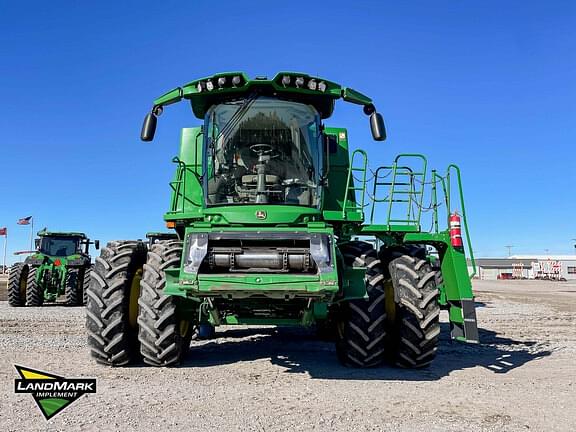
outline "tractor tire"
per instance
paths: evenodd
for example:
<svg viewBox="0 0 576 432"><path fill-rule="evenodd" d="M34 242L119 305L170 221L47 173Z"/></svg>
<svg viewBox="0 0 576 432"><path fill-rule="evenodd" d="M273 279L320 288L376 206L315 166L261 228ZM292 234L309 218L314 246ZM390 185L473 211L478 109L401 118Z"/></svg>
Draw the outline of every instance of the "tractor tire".
<svg viewBox="0 0 576 432"><path fill-rule="evenodd" d="M140 289L140 281L146 257L146 245L140 241L111 241L102 249L100 257L96 258L94 269L91 274L91 281L87 293L88 300L86 306L88 341L92 357L99 363L112 366L126 365L137 358L138 354L137 325L136 321L138 306L137 302Z"/></svg>
<svg viewBox="0 0 576 432"><path fill-rule="evenodd" d="M9 271L8 292L8 302L10 306L17 307L25 306L26 302L26 286L29 266L23 263L16 263L11 266Z"/></svg>
<svg viewBox="0 0 576 432"><path fill-rule="evenodd" d="M86 305L88 297L88 291L91 281L91 273L93 270L93 264L92 266L88 267L83 271L82 282L82 305Z"/></svg>
<svg viewBox="0 0 576 432"><path fill-rule="evenodd" d="M36 267L30 267L28 272L27 281L26 294L26 298L27 306L38 307L43 305L44 301L44 295L43 288L42 284L38 284L36 277L37 269Z"/></svg>
<svg viewBox="0 0 576 432"><path fill-rule="evenodd" d="M69 306L76 306L81 305L82 291L82 286L78 269L69 269L66 275L65 286L65 304Z"/></svg>
<svg viewBox="0 0 576 432"><path fill-rule="evenodd" d="M172 366L178 364L189 348L194 328L191 322L178 316L178 297L165 295L163 291L166 281L164 270L168 268L179 267L182 253L182 242L177 240L161 240L151 246L144 269L139 300L139 313L138 317L140 349L144 362L153 366Z"/></svg>
<svg viewBox="0 0 576 432"><path fill-rule="evenodd" d="M352 241L340 247L346 266L366 268L365 282L368 298L350 300L343 303L338 315L336 350L339 361L346 366L359 367L374 367L379 365L384 361L386 329L385 324L386 317L384 281L383 270L376 252L370 243L358 241Z"/></svg>
<svg viewBox="0 0 576 432"><path fill-rule="evenodd" d="M440 326L439 322L440 308L438 301L439 292L438 285L442 279L438 269L433 267L426 258L425 248L409 246L401 249L389 250L383 250L380 255L387 268L391 281L386 305L387 317L387 327L389 348L386 359L393 364L406 368L420 368L428 366L435 359L440 333Z"/></svg>

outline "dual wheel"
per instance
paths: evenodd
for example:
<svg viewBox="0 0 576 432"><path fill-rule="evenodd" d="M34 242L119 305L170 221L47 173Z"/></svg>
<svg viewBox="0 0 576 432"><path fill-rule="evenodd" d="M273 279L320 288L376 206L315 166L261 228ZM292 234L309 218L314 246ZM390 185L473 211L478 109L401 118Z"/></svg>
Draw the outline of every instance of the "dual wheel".
<svg viewBox="0 0 576 432"><path fill-rule="evenodd" d="M96 260L92 275L92 281L87 293L87 319L88 341L92 356L100 363L115 366L121 366L140 358L152 366L168 366L178 364L189 348L194 326L188 320L179 316L178 298L162 294L166 282L164 270L179 266L182 250L182 242L175 240L162 240L154 244L148 252L145 243L138 241L114 241L109 243Z"/></svg>
<svg viewBox="0 0 576 432"><path fill-rule="evenodd" d="M10 269L8 287L8 301L10 305L15 307L24 306L42 306L44 302L44 294L45 287L51 284L51 273L46 269L39 278L38 272L39 268L30 265L26 263L15 263ZM65 304L71 306L79 306L85 304L86 293L90 280L90 269L69 269L66 275L64 292L65 298Z"/></svg>
<svg viewBox="0 0 576 432"><path fill-rule="evenodd" d="M384 249L378 254L368 242L352 241L341 247L341 253L347 266L365 269L365 279L367 298L352 300L342 303L336 313L336 349L339 360L345 365L357 367L374 367L386 361L401 367L418 368L427 366L435 357L440 333L438 295L439 272L433 268L426 258L425 249L413 246L390 249Z"/></svg>

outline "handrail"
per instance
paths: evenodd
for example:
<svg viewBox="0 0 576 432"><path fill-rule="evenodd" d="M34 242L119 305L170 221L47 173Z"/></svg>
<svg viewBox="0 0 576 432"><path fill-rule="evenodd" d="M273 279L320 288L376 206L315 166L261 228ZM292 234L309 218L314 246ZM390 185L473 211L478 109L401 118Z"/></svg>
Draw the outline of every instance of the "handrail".
<svg viewBox="0 0 576 432"><path fill-rule="evenodd" d="M354 193L355 204L357 204L353 207L348 206L349 193L351 189L352 182L354 178L353 173L356 170L362 171L361 192L361 201L360 208L363 212L365 199L367 162L369 160L365 151L360 149L357 149L353 151L350 159L350 163L348 171L345 194L344 199L342 205L342 218L345 219L347 209L357 208L358 204L356 201L356 196ZM355 157L359 154L362 158L362 168L356 168L354 164Z"/></svg>
<svg viewBox="0 0 576 432"><path fill-rule="evenodd" d="M448 196L450 196L450 173L452 169L456 172L459 191L459 195L462 212L462 217L465 231L468 250L470 257L472 265L473 272L469 275L471 280L476 274L477 270L474 255L471 243L465 207L463 191L461 179L461 172L459 167L454 164L450 164L447 169L447 174L446 174L448 189ZM450 207L448 207L448 208L450 212Z"/></svg>

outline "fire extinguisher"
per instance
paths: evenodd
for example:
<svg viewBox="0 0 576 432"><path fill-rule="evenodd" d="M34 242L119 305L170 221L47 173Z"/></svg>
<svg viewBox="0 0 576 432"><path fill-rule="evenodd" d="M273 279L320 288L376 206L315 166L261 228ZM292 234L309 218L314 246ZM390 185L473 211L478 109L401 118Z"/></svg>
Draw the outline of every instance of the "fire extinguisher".
<svg viewBox="0 0 576 432"><path fill-rule="evenodd" d="M449 216L449 232L452 246L458 248L462 248L463 244L461 228L461 217L456 211Z"/></svg>

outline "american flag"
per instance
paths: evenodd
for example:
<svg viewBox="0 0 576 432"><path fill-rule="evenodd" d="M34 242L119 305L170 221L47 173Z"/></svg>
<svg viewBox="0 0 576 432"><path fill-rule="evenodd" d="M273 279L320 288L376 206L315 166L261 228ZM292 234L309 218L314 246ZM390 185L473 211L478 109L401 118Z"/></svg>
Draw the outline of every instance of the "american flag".
<svg viewBox="0 0 576 432"><path fill-rule="evenodd" d="M7 227L3 227L1 228L0 229L0 236L7 236Z"/></svg>
<svg viewBox="0 0 576 432"><path fill-rule="evenodd" d="M26 225L30 224L30 222L32 218L32 216L30 216L28 217L19 219L17 222L18 225Z"/></svg>

